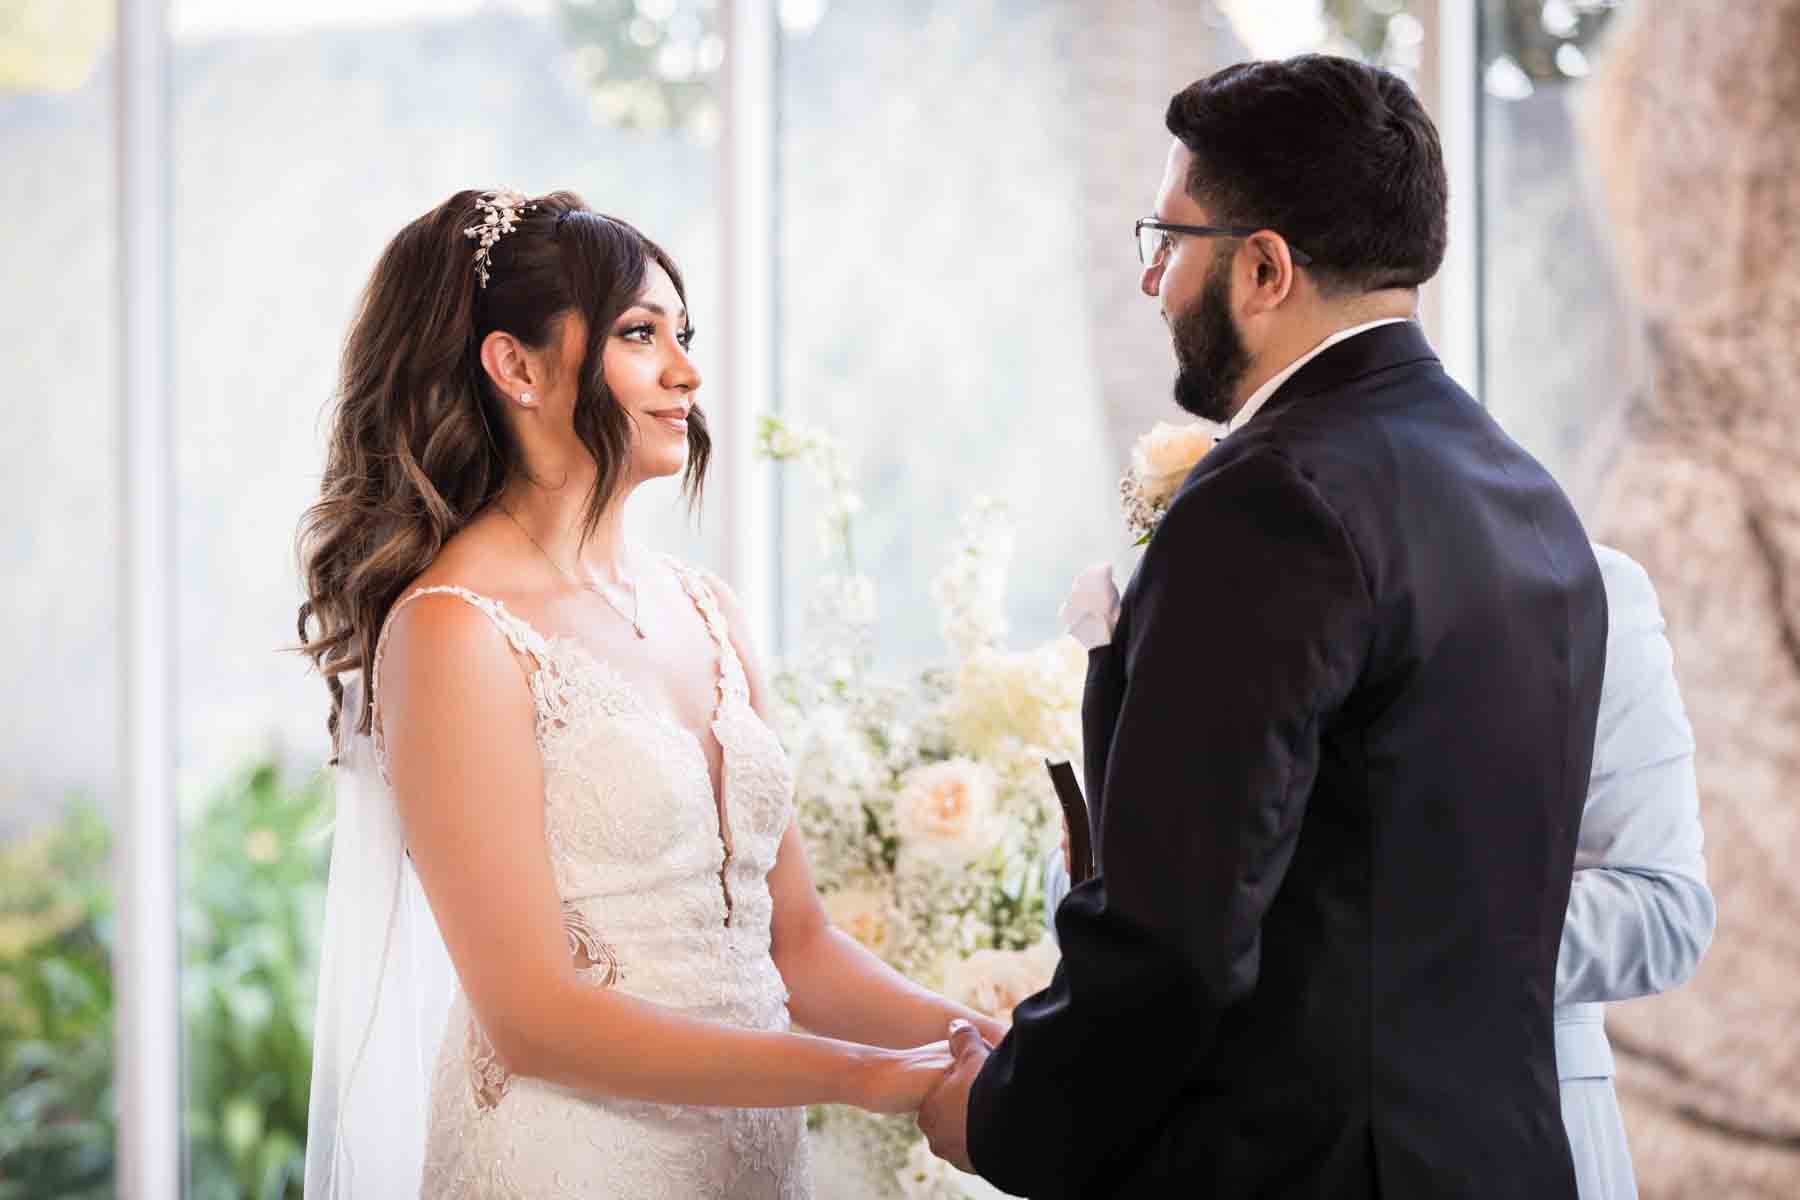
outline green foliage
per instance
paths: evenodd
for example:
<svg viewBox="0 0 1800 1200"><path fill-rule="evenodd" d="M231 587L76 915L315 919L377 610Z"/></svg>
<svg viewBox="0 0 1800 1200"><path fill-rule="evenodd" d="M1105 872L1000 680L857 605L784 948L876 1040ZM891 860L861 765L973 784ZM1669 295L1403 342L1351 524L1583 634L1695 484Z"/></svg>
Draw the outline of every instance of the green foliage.
<svg viewBox="0 0 1800 1200"><path fill-rule="evenodd" d="M187 827L182 917L183 995L188 1104L186 1119L193 1182L189 1193L202 1200L240 1196L271 1200L300 1195L309 1085L317 942L322 920L328 847L318 825L329 799L322 775L297 786L266 762L249 768L215 797Z"/></svg>
<svg viewBox="0 0 1800 1200"><path fill-rule="evenodd" d="M198 807L186 824L181 915L186 1137L189 1153L189 1195L204 1200L300 1196L309 1079L312 995L328 847L320 827L330 805L324 777L297 783L266 762L241 771ZM116 1126L113 1114L113 996L110 969L114 930L108 827L91 806L76 802L60 822L0 852L0 1198L112 1196Z"/></svg>
<svg viewBox="0 0 1800 1200"><path fill-rule="evenodd" d="M1585 73L1585 69L1573 73L1559 55L1567 47L1582 53L1576 61L1585 64L1587 53L1601 42L1616 10L1620 7L1619 0L1485 0L1482 6L1484 62L1497 54L1511 58L1531 78L1541 83L1558 83Z"/></svg>
<svg viewBox="0 0 1800 1200"><path fill-rule="evenodd" d="M109 966L112 922L110 889L106 885L107 829L90 807L77 806L59 826L9 846L0 857L0 1198L110 1196L116 1129L112 1113L113 999Z"/></svg>
<svg viewBox="0 0 1800 1200"><path fill-rule="evenodd" d="M1561 83L1585 74L1587 55L1602 40L1622 0L1479 0L1483 65L1501 56L1512 60L1529 78L1540 83ZM1322 13L1332 41L1344 43L1331 48L1397 71L1410 79L1420 62L1419 17L1424 6L1419 0L1325 0ZM1566 56L1570 50L1579 52L1572 61Z"/></svg>
<svg viewBox="0 0 1800 1200"><path fill-rule="evenodd" d="M559 8L574 69L588 87L596 118L620 128L656 133L676 128L706 144L716 136L720 119L716 87L725 51L719 24L719 0L562 0Z"/></svg>

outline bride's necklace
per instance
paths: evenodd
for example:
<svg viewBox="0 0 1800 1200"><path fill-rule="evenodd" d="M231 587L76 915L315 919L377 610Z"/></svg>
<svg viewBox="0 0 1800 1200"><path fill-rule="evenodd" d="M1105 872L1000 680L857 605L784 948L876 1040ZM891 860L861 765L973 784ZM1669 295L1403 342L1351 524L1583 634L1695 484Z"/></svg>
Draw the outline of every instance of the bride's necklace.
<svg viewBox="0 0 1800 1200"><path fill-rule="evenodd" d="M554 569L578 587L596 594L623 619L630 624L637 638L645 640L646 636L639 619L641 603L636 581L622 577L621 586L631 596L632 607L629 613L615 600L606 586L595 580L579 578L560 565L537 540L507 506L502 503L499 506Z"/></svg>

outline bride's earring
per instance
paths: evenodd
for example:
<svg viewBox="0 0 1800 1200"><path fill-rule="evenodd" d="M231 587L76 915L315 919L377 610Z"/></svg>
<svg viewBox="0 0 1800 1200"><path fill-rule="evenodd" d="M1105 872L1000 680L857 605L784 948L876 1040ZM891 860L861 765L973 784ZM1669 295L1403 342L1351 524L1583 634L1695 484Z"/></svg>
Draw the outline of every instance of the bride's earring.
<svg viewBox="0 0 1800 1200"><path fill-rule="evenodd" d="M520 406L525 408L529 408L535 406L535 400L530 392L522 392L519 396L517 401Z"/></svg>

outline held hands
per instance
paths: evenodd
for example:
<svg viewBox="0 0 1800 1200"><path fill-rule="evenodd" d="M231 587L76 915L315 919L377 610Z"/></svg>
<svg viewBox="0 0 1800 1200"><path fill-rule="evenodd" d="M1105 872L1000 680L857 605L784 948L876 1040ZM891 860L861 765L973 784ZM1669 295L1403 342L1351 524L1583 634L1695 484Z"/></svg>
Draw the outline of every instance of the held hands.
<svg viewBox="0 0 1800 1200"><path fill-rule="evenodd" d="M956 1062L948 1041L940 1041L907 1050L883 1050L875 1052L863 1074L855 1101L858 1106L872 1112L895 1114L915 1112Z"/></svg>
<svg viewBox="0 0 1800 1200"><path fill-rule="evenodd" d="M1009 1024L982 1015L972 1022L977 1033L990 1050L998 1045L1007 1035L1010 1028ZM954 1043L951 1048L954 1052ZM954 1033L954 1022L952 1030Z"/></svg>
<svg viewBox="0 0 1800 1200"><path fill-rule="evenodd" d="M934 1154L964 1171L974 1173L967 1146L967 1115L970 1089L992 1049L975 1027L964 1020L951 1022L949 1046L954 1055L954 1065L927 1095L918 1115L918 1122Z"/></svg>
<svg viewBox="0 0 1800 1200"><path fill-rule="evenodd" d="M941 1041L910 1049L877 1051L867 1067L855 1103L869 1111L896 1114L917 1112L930 1094L958 1064L954 1041ZM958 1031L966 1031L967 1045L982 1045L983 1055L1007 1035L1007 1026L991 1018L981 1017L976 1024L959 1018L951 1023L953 1039Z"/></svg>

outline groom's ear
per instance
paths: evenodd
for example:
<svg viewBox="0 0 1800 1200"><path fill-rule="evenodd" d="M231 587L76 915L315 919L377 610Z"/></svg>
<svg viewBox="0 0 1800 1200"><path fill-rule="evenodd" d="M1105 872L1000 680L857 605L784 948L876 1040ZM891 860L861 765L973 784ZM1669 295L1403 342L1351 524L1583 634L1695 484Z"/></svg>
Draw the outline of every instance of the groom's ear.
<svg viewBox="0 0 1800 1200"><path fill-rule="evenodd" d="M1288 299L1296 284L1296 268L1285 240L1271 231L1261 230L1245 239L1243 252L1248 258L1250 288L1246 300L1246 316L1259 315L1277 308Z"/></svg>

